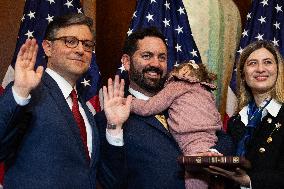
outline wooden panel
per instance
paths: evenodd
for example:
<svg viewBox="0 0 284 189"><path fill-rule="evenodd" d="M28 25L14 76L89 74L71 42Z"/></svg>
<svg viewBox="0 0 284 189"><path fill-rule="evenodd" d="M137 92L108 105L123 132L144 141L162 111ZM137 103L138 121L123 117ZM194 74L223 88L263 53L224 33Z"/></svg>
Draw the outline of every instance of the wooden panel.
<svg viewBox="0 0 284 189"><path fill-rule="evenodd" d="M241 15L242 23L243 28L246 20L246 16L250 8L251 2L251 0L234 0L235 3L238 7Z"/></svg>
<svg viewBox="0 0 284 189"><path fill-rule="evenodd" d="M1 84L3 79L9 65L10 65L16 44L17 37L20 24L20 20L22 16L24 4L24 1L22 0L13 1L9 0L1 0L0 3L0 42L1 46L0 51L0 80Z"/></svg>
<svg viewBox="0 0 284 189"><path fill-rule="evenodd" d="M85 15L86 15L92 18L94 22L94 29L97 29L95 28L96 24L96 0L81 0L81 4L83 5Z"/></svg>
<svg viewBox="0 0 284 189"><path fill-rule="evenodd" d="M121 51L126 34L135 8L136 0L121 0L117 1L109 0L96 0L97 5L96 10L97 10L96 17L96 43L96 50L97 62L100 68L104 83L106 82L107 78L112 77L116 72L116 68L120 65Z"/></svg>

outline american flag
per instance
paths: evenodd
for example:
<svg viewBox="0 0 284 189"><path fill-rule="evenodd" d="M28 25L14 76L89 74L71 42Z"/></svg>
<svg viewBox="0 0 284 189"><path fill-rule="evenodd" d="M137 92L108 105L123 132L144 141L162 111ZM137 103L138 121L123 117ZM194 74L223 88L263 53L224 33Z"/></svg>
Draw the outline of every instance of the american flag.
<svg viewBox="0 0 284 189"><path fill-rule="evenodd" d="M243 49L250 43L259 40L268 40L272 42L276 47L278 47L283 57L284 54L284 15L283 13L284 1L280 0L253 0L251 9L250 10L246 17L247 21L241 37L240 44L236 57L238 58ZM236 71L237 65L235 64L233 69L232 76L228 90L227 99L225 125L227 120L227 119L233 115L235 110L237 100L236 99Z"/></svg>
<svg viewBox="0 0 284 189"><path fill-rule="evenodd" d="M37 58L36 67L40 65L46 66L46 61L44 57L44 53L43 49L41 45L47 26L54 18L54 17L70 13L84 13L79 0L26 0L23 15L21 19L21 25L19 30L17 43L12 62L8 69L5 76L3 80L2 86L5 88L8 83L14 79L14 67L17 55L20 48L27 38L36 38L39 45L39 50ZM94 110L99 111L100 109L98 98L98 91L100 87L100 75L98 67L95 61L95 54L93 53L92 63L88 72L77 84L77 88L80 89L79 91L88 103L89 108L95 112Z"/></svg>
<svg viewBox="0 0 284 189"><path fill-rule="evenodd" d="M131 23L129 29L127 33L128 36L138 29L153 26L157 27L164 35L166 39L168 47L168 71L172 70L175 65L176 67L179 63L190 60L194 60L195 62L200 63L201 59L198 49L193 39L192 33L190 28L188 19L186 11L184 6L182 0L137 0L136 9L133 14ZM122 74L124 67L122 66L119 68Z"/></svg>

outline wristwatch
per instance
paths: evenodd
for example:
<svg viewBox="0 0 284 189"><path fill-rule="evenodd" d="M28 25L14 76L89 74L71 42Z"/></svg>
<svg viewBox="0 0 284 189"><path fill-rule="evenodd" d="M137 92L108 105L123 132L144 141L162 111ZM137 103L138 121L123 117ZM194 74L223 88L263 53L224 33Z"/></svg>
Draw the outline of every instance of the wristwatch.
<svg viewBox="0 0 284 189"><path fill-rule="evenodd" d="M105 128L109 129L113 129L112 130L116 129L116 124L108 123L107 122L107 127Z"/></svg>

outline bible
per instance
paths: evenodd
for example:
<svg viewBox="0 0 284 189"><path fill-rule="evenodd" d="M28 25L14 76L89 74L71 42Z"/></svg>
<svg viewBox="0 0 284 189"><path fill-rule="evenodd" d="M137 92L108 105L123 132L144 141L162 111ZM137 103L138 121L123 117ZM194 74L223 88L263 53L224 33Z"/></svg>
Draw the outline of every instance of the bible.
<svg viewBox="0 0 284 189"><path fill-rule="evenodd" d="M179 163L184 165L186 170L189 171L202 171L203 168L206 168L210 166L214 166L230 170L237 168L237 167L245 169L250 169L251 165L249 161L243 157L235 156L180 156L179 155L178 160Z"/></svg>

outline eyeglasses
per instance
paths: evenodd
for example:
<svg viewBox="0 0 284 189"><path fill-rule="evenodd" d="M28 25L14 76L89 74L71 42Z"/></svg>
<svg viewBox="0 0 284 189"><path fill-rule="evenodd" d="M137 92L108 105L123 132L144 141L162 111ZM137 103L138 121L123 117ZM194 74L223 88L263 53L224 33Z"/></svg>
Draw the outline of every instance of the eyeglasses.
<svg viewBox="0 0 284 189"><path fill-rule="evenodd" d="M69 48L76 48L78 46L79 42L81 42L83 46L84 51L91 52L94 50L95 43L94 41L86 40L80 40L73 36L62 36L64 37L54 38L50 40L53 41L60 40L64 41L65 45Z"/></svg>

